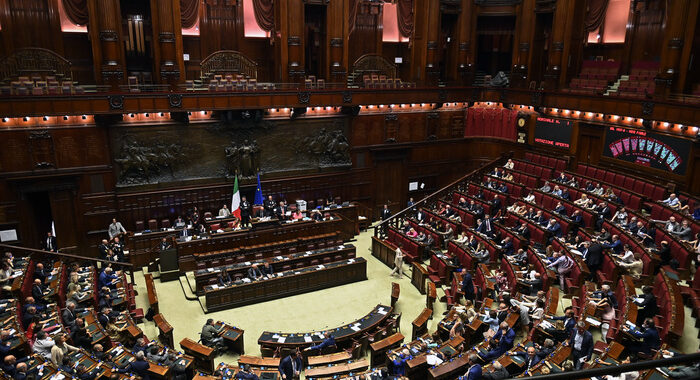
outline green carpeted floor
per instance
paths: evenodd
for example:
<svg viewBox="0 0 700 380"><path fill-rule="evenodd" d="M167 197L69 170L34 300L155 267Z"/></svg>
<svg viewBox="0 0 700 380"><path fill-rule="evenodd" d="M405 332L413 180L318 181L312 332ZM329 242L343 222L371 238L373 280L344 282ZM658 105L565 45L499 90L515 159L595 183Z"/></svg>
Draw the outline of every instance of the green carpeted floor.
<svg viewBox="0 0 700 380"><path fill-rule="evenodd" d="M164 283L156 282L160 311L174 328L175 347L180 350L179 343L185 336L197 341L202 326L208 318L224 321L245 330L245 352L250 355L259 355L258 336L265 330L281 332L303 332L336 327L362 317L378 304L390 305L391 282L398 282L402 288L396 311L402 313L401 330L409 342L412 328L411 323L425 306L425 296L420 294L410 282L409 265L404 266L404 277L400 280L389 275L391 269L370 255L372 229L360 234L354 244L357 249L357 255L368 259L367 274L368 280L324 290L214 313L204 314L199 301L186 299L185 293L192 298L186 278L181 275L180 280ZM685 352L695 352L699 347L698 330L695 326L695 319L691 317L689 308L685 308L686 314L684 335L677 348ZM145 309L149 306L142 272L136 273L137 306ZM437 301L435 305L434 318L428 325L430 332L434 331L446 307L444 303ZM140 327L149 338L156 339L157 329L153 322L145 321ZM216 359L216 363L223 362L235 364L237 356L227 354ZM559 315L570 300L562 299L559 304ZM600 340L599 330L593 330L594 340ZM438 297L443 296L443 291L438 288Z"/></svg>

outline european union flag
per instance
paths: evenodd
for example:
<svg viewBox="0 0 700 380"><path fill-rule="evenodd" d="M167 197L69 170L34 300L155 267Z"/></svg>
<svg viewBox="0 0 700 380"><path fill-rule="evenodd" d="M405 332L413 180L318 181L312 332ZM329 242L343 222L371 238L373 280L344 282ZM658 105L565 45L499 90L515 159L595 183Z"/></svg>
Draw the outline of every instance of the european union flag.
<svg viewBox="0 0 700 380"><path fill-rule="evenodd" d="M264 199L261 187L260 176L259 171L257 174L257 185L255 194L254 203L256 205L262 205L264 201Z"/></svg>

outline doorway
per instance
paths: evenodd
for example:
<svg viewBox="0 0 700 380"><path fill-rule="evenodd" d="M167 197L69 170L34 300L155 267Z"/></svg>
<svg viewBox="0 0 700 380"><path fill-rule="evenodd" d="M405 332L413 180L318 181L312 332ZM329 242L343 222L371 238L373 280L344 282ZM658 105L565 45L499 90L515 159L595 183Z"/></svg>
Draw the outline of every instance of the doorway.
<svg viewBox="0 0 700 380"><path fill-rule="evenodd" d="M495 76L500 70L509 75L512 62L513 46L513 39L515 31L515 16L479 16L477 23L478 46L477 57L477 69L485 74Z"/></svg>
<svg viewBox="0 0 700 380"><path fill-rule="evenodd" d="M54 218L53 217L49 193L45 191L26 193L25 196L26 200L30 206L31 212L31 216L34 222L31 224L35 232L34 237L29 239L37 241L38 247L41 247L41 243L45 240L47 232L53 231Z"/></svg>
<svg viewBox="0 0 700 380"><path fill-rule="evenodd" d="M326 6L315 4L304 4L305 42L305 72L309 75L314 75L320 79L326 79Z"/></svg>

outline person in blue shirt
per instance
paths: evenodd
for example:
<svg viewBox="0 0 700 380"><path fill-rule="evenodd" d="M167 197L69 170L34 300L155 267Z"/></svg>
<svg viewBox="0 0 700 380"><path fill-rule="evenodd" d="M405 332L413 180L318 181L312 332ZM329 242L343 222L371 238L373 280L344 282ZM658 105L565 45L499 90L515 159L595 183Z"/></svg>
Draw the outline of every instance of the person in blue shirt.
<svg viewBox="0 0 700 380"><path fill-rule="evenodd" d="M304 349L304 351L318 350L322 350L323 348L336 345L334 337L331 335L330 331L326 331L323 335L324 335L324 339L320 344L311 346Z"/></svg>
<svg viewBox="0 0 700 380"><path fill-rule="evenodd" d="M100 288L104 287L115 288L115 285L116 286L114 282L118 279L117 275L113 273L113 269L110 267L108 267L104 269L104 271L99 275L99 279L98 284Z"/></svg>
<svg viewBox="0 0 700 380"><path fill-rule="evenodd" d="M412 358L408 349L403 349L400 354L396 354L392 355L390 373L395 376L405 376L406 372L406 362Z"/></svg>
<svg viewBox="0 0 700 380"><path fill-rule="evenodd" d="M474 354L470 354L468 358L469 360L469 367L467 371L464 375L459 377L459 380L478 380L482 378L482 368L480 364L478 364L478 357Z"/></svg>
<svg viewBox="0 0 700 380"><path fill-rule="evenodd" d="M631 342L626 345L629 355L635 355L640 352L647 355L651 354L652 349L657 350L660 348L661 342L658 331L655 326L655 321L651 318L646 318L640 329L630 329L626 324L625 327L626 331L636 338L641 340L641 342Z"/></svg>
<svg viewBox="0 0 700 380"><path fill-rule="evenodd" d="M490 341L492 349L486 353L486 356L482 359L486 362L488 362L499 357L512 348L515 337L515 332L506 322L502 322L499 327L499 329L494 336Z"/></svg>
<svg viewBox="0 0 700 380"><path fill-rule="evenodd" d="M618 235L613 235L611 239L612 239L611 243L602 244L602 247L606 249L611 249L614 253L618 255L622 252L624 247Z"/></svg>

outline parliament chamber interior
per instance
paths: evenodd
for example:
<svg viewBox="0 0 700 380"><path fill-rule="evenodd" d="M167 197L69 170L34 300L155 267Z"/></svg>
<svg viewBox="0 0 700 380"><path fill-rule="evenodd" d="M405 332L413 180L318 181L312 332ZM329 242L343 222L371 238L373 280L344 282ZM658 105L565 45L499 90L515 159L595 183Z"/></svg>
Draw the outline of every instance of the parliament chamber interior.
<svg viewBox="0 0 700 380"><path fill-rule="evenodd" d="M0 325L0 380L58 380L409 379L685 379L700 378L700 134L700 0L0 0Z"/></svg>

